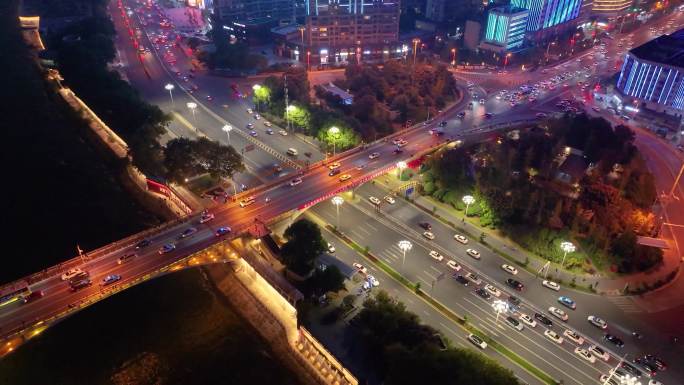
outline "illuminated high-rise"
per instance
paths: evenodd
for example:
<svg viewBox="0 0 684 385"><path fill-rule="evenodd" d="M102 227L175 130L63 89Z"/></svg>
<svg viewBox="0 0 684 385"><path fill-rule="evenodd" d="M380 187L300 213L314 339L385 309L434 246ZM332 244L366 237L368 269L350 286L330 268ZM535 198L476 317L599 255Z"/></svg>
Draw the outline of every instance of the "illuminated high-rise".
<svg viewBox="0 0 684 385"><path fill-rule="evenodd" d="M576 19L579 15L580 9L582 4L582 0L512 0L511 5L529 10L527 30L534 32L553 27Z"/></svg>
<svg viewBox="0 0 684 385"><path fill-rule="evenodd" d="M508 50L517 48L523 45L529 11L525 9L510 6L500 7L491 9L488 13L484 42L501 48L501 50Z"/></svg>
<svg viewBox="0 0 684 385"><path fill-rule="evenodd" d="M624 14L631 6L634 0L593 0L592 13L610 16L620 16Z"/></svg>
<svg viewBox="0 0 684 385"><path fill-rule="evenodd" d="M616 86L622 96L622 104L633 105L639 105L658 112L663 112L680 116L684 115L684 28L670 35L661 36L629 51L626 55Z"/></svg>

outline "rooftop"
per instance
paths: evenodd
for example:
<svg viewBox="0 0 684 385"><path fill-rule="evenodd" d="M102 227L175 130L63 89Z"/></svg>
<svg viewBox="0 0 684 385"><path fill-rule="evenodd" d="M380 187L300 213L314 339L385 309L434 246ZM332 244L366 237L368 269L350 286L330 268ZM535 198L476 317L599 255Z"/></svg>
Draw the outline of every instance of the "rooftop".
<svg viewBox="0 0 684 385"><path fill-rule="evenodd" d="M630 53L639 58L668 65L684 68L684 29L681 29L669 35L663 35L631 50Z"/></svg>
<svg viewBox="0 0 684 385"><path fill-rule="evenodd" d="M509 4L509 5L502 6L498 6L494 8L491 9L490 12L498 13L503 14L514 14L522 12L528 12L528 10L523 8L517 7Z"/></svg>

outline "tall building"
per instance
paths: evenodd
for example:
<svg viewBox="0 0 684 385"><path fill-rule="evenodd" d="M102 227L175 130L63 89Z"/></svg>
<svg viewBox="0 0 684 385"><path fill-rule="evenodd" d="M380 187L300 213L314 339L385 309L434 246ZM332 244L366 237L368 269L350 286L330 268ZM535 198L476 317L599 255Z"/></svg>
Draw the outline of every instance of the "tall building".
<svg viewBox="0 0 684 385"><path fill-rule="evenodd" d="M425 17L430 20L437 22L442 22L446 21L456 13L456 9L463 6L463 2L456 0L427 0L425 10Z"/></svg>
<svg viewBox="0 0 684 385"><path fill-rule="evenodd" d="M401 47L398 42L399 20L400 9L398 0L307 0L306 7L306 44L304 48L307 52L306 58L310 64L343 64L351 61L358 62L369 60L381 60L403 55L406 51L406 47Z"/></svg>
<svg viewBox="0 0 684 385"><path fill-rule="evenodd" d="M579 16L580 8L581 10L582 0L511 0L511 5L529 10L529 14L527 26L527 30L534 32L557 26L575 19Z"/></svg>
<svg viewBox="0 0 684 385"><path fill-rule="evenodd" d="M485 35L483 40L484 44L491 47L483 47L491 50L502 51L506 51L521 47L524 41L529 11L525 9L512 6L499 7L489 10Z"/></svg>
<svg viewBox="0 0 684 385"><path fill-rule="evenodd" d="M684 28L672 34L661 36L629 51L626 55L616 86L623 98L623 104L629 105L636 104L658 112L663 112L681 117L684 113Z"/></svg>
<svg viewBox="0 0 684 385"><path fill-rule="evenodd" d="M593 0L592 11L593 14L596 14L608 16L619 16L624 14L631 6L634 0Z"/></svg>
<svg viewBox="0 0 684 385"><path fill-rule="evenodd" d="M213 0L213 10L224 24L229 24L233 22L247 23L251 20L260 20L271 19L275 21L284 20L293 20L296 16L297 7L296 6L297 0Z"/></svg>

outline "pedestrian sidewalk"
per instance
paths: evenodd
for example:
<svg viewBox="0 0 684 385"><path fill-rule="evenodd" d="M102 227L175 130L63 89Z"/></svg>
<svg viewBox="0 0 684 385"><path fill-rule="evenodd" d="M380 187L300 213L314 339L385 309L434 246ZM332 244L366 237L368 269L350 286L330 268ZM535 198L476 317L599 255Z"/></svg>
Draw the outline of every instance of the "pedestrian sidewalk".
<svg viewBox="0 0 684 385"><path fill-rule="evenodd" d="M449 205L438 201L430 197L416 195L412 202L415 206L446 223L468 236L479 241L501 256L535 274L539 273L547 261L523 249L513 241L494 230L477 226L471 219L464 220L464 215ZM549 266L547 278L579 290L605 295L624 295L632 291L661 287L675 278L679 271L679 265L665 262L661 267L656 270L618 277L609 277L599 274L592 275L584 274L577 274L560 268L558 264L553 263ZM390 178L382 177L376 179L375 184L389 190L395 190L409 182ZM666 250L664 258L679 258L670 250Z"/></svg>

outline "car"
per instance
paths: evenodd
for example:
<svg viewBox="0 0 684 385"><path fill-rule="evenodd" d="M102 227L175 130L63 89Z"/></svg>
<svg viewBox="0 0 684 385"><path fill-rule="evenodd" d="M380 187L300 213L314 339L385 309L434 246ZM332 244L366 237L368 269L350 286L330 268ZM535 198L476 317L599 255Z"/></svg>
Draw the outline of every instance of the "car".
<svg viewBox="0 0 684 385"><path fill-rule="evenodd" d="M588 349L588 351L596 357L602 360L607 362L610 360L610 356L608 352L604 351L603 349L596 345L591 345Z"/></svg>
<svg viewBox="0 0 684 385"><path fill-rule="evenodd" d="M331 164L327 167L331 170L334 170L340 168L341 166L342 165L338 162L335 162Z"/></svg>
<svg viewBox="0 0 684 385"><path fill-rule="evenodd" d="M148 239L144 239L140 241L135 245L135 249L142 249L150 245L151 243L152 242Z"/></svg>
<svg viewBox="0 0 684 385"><path fill-rule="evenodd" d="M61 275L61 280L64 281L70 280L76 276L80 274L85 273L79 268L73 268L66 271L66 272Z"/></svg>
<svg viewBox="0 0 684 385"><path fill-rule="evenodd" d="M483 282L482 281L476 274L472 273L468 273L464 276L473 283L477 285L479 285Z"/></svg>
<svg viewBox="0 0 684 385"><path fill-rule="evenodd" d="M524 285L520 282L514 279L509 278L509 279L506 280L507 285L515 289L516 290L521 291L524 289Z"/></svg>
<svg viewBox="0 0 684 385"><path fill-rule="evenodd" d="M516 319L511 316L507 316L504 321L510 326L515 329L521 332L524 328L523 324L517 319Z"/></svg>
<svg viewBox="0 0 684 385"><path fill-rule="evenodd" d="M620 385L621 381L615 376L602 375L599 377L599 381L601 385Z"/></svg>
<svg viewBox="0 0 684 385"><path fill-rule="evenodd" d="M130 261L134 259L137 255L133 253L129 253L122 256L117 260L117 264L119 264L119 265Z"/></svg>
<svg viewBox="0 0 684 385"><path fill-rule="evenodd" d="M405 139L402 138L394 138L392 141L393 144L396 145L397 145Z"/></svg>
<svg viewBox="0 0 684 385"><path fill-rule="evenodd" d="M622 368L620 367L617 368L611 369L610 374L622 384L624 382L620 381L631 375Z"/></svg>
<svg viewBox="0 0 684 385"><path fill-rule="evenodd" d="M491 119L493 116L493 114L491 113L486 113L482 116L486 119Z"/></svg>
<svg viewBox="0 0 684 385"><path fill-rule="evenodd" d="M378 280L372 275L367 275L366 279L370 284L373 287L378 287L380 284Z"/></svg>
<svg viewBox="0 0 684 385"><path fill-rule="evenodd" d="M542 119L547 117L547 114L542 112L536 114L536 117Z"/></svg>
<svg viewBox="0 0 684 385"><path fill-rule="evenodd" d="M441 262L444 258L445 257L438 252L434 250L432 250L429 252L429 256L435 260Z"/></svg>
<svg viewBox="0 0 684 385"><path fill-rule="evenodd" d="M338 174L340 174L341 170L339 169L331 169L328 174L328 176L334 176Z"/></svg>
<svg viewBox="0 0 684 385"><path fill-rule="evenodd" d="M388 195L383 198L386 202L387 202L391 204L394 204L396 201L392 196Z"/></svg>
<svg viewBox="0 0 684 385"><path fill-rule="evenodd" d="M558 344L562 344L563 342L563 338L554 331L549 329L548 329L544 331L544 335L551 340Z"/></svg>
<svg viewBox="0 0 684 385"><path fill-rule="evenodd" d="M273 130L269 128L269 129L266 130L266 133L269 135L273 135L274 133L274 131Z"/></svg>
<svg viewBox="0 0 684 385"><path fill-rule="evenodd" d="M32 291L30 294L23 297L23 303L26 304L37 300L43 297L44 295L44 291L40 290L35 290L37 291Z"/></svg>
<svg viewBox="0 0 684 385"><path fill-rule="evenodd" d="M483 349L487 348L487 344L483 339L478 336L473 334L469 334L467 338L469 341L481 349Z"/></svg>
<svg viewBox="0 0 684 385"><path fill-rule="evenodd" d="M542 282L542 286L544 286L552 290L558 291L560 290L560 286L558 283L551 281L547 280L543 280Z"/></svg>
<svg viewBox="0 0 684 385"><path fill-rule="evenodd" d="M250 108L247 108L248 115L249 113L251 115L253 112L254 111Z"/></svg>
<svg viewBox="0 0 684 385"><path fill-rule="evenodd" d="M528 315L524 313L522 313L519 315L519 319L524 323L530 327L534 328L537 324L535 320L531 317Z"/></svg>
<svg viewBox="0 0 684 385"><path fill-rule="evenodd" d="M468 239L466 237L459 234L455 234L457 235L454 235L454 239L463 244L467 244L468 243Z"/></svg>
<svg viewBox="0 0 684 385"><path fill-rule="evenodd" d="M485 99L480 99L479 102L479 104L484 104L486 102Z"/></svg>
<svg viewBox="0 0 684 385"><path fill-rule="evenodd" d="M428 231L431 231L432 229L432 227L430 223L426 222L420 222L419 225L422 228Z"/></svg>
<svg viewBox="0 0 684 385"><path fill-rule="evenodd" d="M548 308L548 312L550 313L557 318L565 322L567 322L569 318L569 316L562 310L553 306Z"/></svg>
<svg viewBox="0 0 684 385"><path fill-rule="evenodd" d="M252 131L249 132L249 135L253 137L257 137L258 135L258 133L257 132L252 130Z"/></svg>
<svg viewBox="0 0 684 385"><path fill-rule="evenodd" d="M286 130L282 129L278 131L279 134L283 136L287 136L288 134Z"/></svg>
<svg viewBox="0 0 684 385"><path fill-rule="evenodd" d="M248 123L246 126L246 128L251 129L255 126L254 125L253 123Z"/></svg>
<svg viewBox="0 0 684 385"><path fill-rule="evenodd" d="M475 292L476 294L484 299L489 299L491 296L489 292L482 288L475 290Z"/></svg>
<svg viewBox="0 0 684 385"><path fill-rule="evenodd" d="M443 121L439 123L440 128L441 127L445 127L448 123L447 121Z"/></svg>
<svg viewBox="0 0 684 385"><path fill-rule="evenodd" d="M367 268L362 265L362 264L355 262L352 265L357 271L365 275L366 273L367 275Z"/></svg>
<svg viewBox="0 0 684 385"><path fill-rule="evenodd" d="M623 370L630 374L631 376L639 378L641 377L641 371L637 368L629 363L625 361L623 361L620 366Z"/></svg>
<svg viewBox="0 0 684 385"><path fill-rule="evenodd" d="M379 157L380 155L380 153L376 152L371 153L368 157L371 159L371 160Z"/></svg>
<svg viewBox="0 0 684 385"><path fill-rule="evenodd" d="M327 249L329 253L335 253L336 250L333 244L329 243L327 243Z"/></svg>
<svg viewBox="0 0 684 385"><path fill-rule="evenodd" d="M584 360L593 364L596 360L596 358L585 349L584 349L580 347L576 347L574 350L575 354L577 355Z"/></svg>
<svg viewBox="0 0 684 385"><path fill-rule="evenodd" d="M646 354L643 358L647 360L650 364L651 363L656 366L659 370L663 371L667 369L667 364L661 359L651 354Z"/></svg>
<svg viewBox="0 0 684 385"><path fill-rule="evenodd" d="M635 358L633 361L639 369L641 369L648 377L652 377L656 375L658 370L656 366L652 363L642 357L638 358Z"/></svg>
<svg viewBox="0 0 684 385"><path fill-rule="evenodd" d="M446 264L449 268L455 271L459 271L461 270L461 266L456 262L452 260L448 260Z"/></svg>
<svg viewBox="0 0 684 385"><path fill-rule="evenodd" d="M517 310L517 308L521 305L521 301L518 297L514 296L510 296L507 298L507 302L512 306L510 306L513 310Z"/></svg>
<svg viewBox="0 0 684 385"><path fill-rule="evenodd" d="M606 329L608 325L606 321L596 316L592 315L591 315L587 317L588 322L601 329Z"/></svg>
<svg viewBox="0 0 684 385"><path fill-rule="evenodd" d="M428 131L430 135L442 136L445 135L444 131L443 131L436 129L431 129Z"/></svg>
<svg viewBox="0 0 684 385"><path fill-rule="evenodd" d="M102 286L106 286L114 283L120 280L121 280L121 276L116 274L106 275L102 280Z"/></svg>
<svg viewBox="0 0 684 385"><path fill-rule="evenodd" d="M166 243L168 244L164 244L158 251L159 254L164 254L169 253L175 250L176 247L175 244L171 243Z"/></svg>
<svg viewBox="0 0 684 385"><path fill-rule="evenodd" d="M269 127L273 126L272 125L272 123L268 121L263 121L264 126Z"/></svg>
<svg viewBox="0 0 684 385"><path fill-rule="evenodd" d="M393 150L393 154L397 155L404 152L403 151L403 150L399 148L397 148Z"/></svg>
<svg viewBox="0 0 684 385"><path fill-rule="evenodd" d="M214 98L210 95L207 95L206 98L208 101L212 101L213 99Z"/></svg>
<svg viewBox="0 0 684 385"><path fill-rule="evenodd" d="M497 298L501 296L501 291L497 288L492 285L488 284L483 288L486 290L486 291Z"/></svg>
<svg viewBox="0 0 684 385"><path fill-rule="evenodd" d="M457 118L462 119L465 117L466 113L464 112L460 112L457 114Z"/></svg>
<svg viewBox="0 0 684 385"><path fill-rule="evenodd" d="M574 310L576 309L576 304L573 300L568 297L564 296L561 296L558 298L558 302L567 307Z"/></svg>
<svg viewBox="0 0 684 385"><path fill-rule="evenodd" d="M464 286L468 286L470 281L467 279L462 275L456 275L454 278L456 281L464 285Z"/></svg>
<svg viewBox="0 0 684 385"><path fill-rule="evenodd" d="M470 248L466 250L466 253L473 258L478 260L481 259L481 255L480 254L477 250L471 249Z"/></svg>
<svg viewBox="0 0 684 385"><path fill-rule="evenodd" d="M205 213L207 214L203 214L200 218L200 221L198 221L202 224L206 223L214 219L215 218L214 214L210 213Z"/></svg>
<svg viewBox="0 0 684 385"><path fill-rule="evenodd" d="M578 345L582 345L583 344L585 340L582 336L575 332L571 330L568 329L563 332L564 336L572 341Z"/></svg>
<svg viewBox="0 0 684 385"><path fill-rule="evenodd" d="M548 327L552 327L553 326L553 322L547 317L544 315L540 313L535 313L534 318L544 325Z"/></svg>
<svg viewBox="0 0 684 385"><path fill-rule="evenodd" d="M216 230L215 235L217 237L225 235L231 232L232 231L230 227L224 226L225 227L221 227Z"/></svg>
<svg viewBox="0 0 684 385"><path fill-rule="evenodd" d="M293 178L289 183L290 186L293 187L298 185L302 183L302 178Z"/></svg>
<svg viewBox="0 0 684 385"><path fill-rule="evenodd" d="M88 287L92 285L92 281L88 278L86 278L76 281L70 281L70 291L75 292L81 289Z"/></svg>
<svg viewBox="0 0 684 385"><path fill-rule="evenodd" d="M369 198L370 202L376 205L379 205L381 203L380 199L376 198L378 197L370 196Z"/></svg>
<svg viewBox="0 0 684 385"><path fill-rule="evenodd" d="M435 235L432 232L426 231L424 233L423 231L423 235L426 239L430 240L434 240L435 239Z"/></svg>
<svg viewBox="0 0 684 385"><path fill-rule="evenodd" d="M340 182L343 182L348 180L351 179L352 176L349 174L344 174L340 176L339 179Z"/></svg>
<svg viewBox="0 0 684 385"><path fill-rule="evenodd" d="M182 238L187 238L193 235L198 231L197 228L191 227L186 229L182 232L181 233L179 237Z"/></svg>
<svg viewBox="0 0 684 385"><path fill-rule="evenodd" d="M605 335L604 333L603 339L612 343L618 347L622 348L623 346L624 348L624 342L618 337L614 335L607 333Z"/></svg>
<svg viewBox="0 0 684 385"><path fill-rule="evenodd" d="M254 114L254 116L253 116L255 120L258 120L262 117L258 114Z"/></svg>
<svg viewBox="0 0 684 385"><path fill-rule="evenodd" d="M502 264L501 267L502 269L508 273L513 275L517 275L518 274L518 270L514 267L510 265L506 264Z"/></svg>

